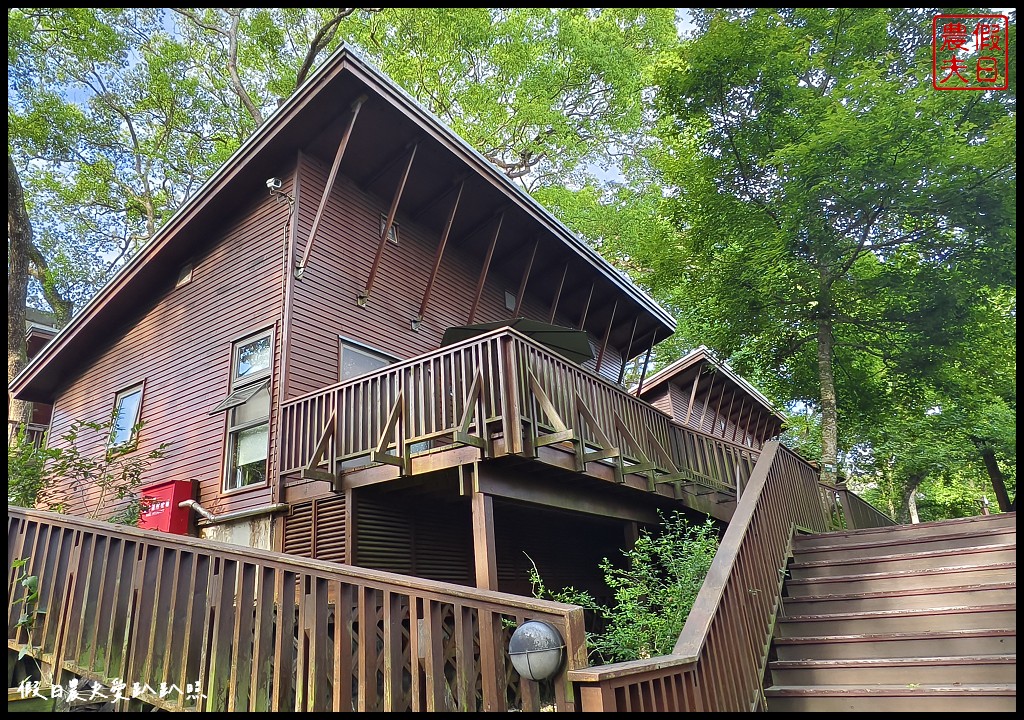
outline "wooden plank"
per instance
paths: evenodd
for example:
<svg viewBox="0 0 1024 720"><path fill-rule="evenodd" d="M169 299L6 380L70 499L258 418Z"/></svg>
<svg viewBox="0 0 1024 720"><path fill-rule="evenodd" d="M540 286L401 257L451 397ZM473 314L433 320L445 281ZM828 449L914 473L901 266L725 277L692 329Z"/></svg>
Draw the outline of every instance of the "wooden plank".
<svg viewBox="0 0 1024 720"><path fill-rule="evenodd" d="M407 181L418 147L418 142L412 144L407 163L393 197L391 203L384 226L381 230L377 248L364 289L357 298L359 305L365 305L370 298L384 249L388 242L388 237L394 222L397 209Z"/></svg>
<svg viewBox="0 0 1024 720"><path fill-rule="evenodd" d="M537 251L540 241L540 236L534 242L530 255L524 270L516 296L515 306L511 317L519 317L527 284L532 270Z"/></svg>
<svg viewBox="0 0 1024 720"><path fill-rule="evenodd" d="M401 605L402 596L397 593L384 591L383 598L383 709L386 713L404 709L401 697L403 658L401 631L402 618Z"/></svg>
<svg viewBox="0 0 1024 720"><path fill-rule="evenodd" d="M605 331L598 354L596 361L596 372L600 375L603 360L607 349L612 327L613 327L618 305L617 298L614 302L608 324Z"/></svg>
<svg viewBox="0 0 1024 720"><path fill-rule="evenodd" d="M404 475L409 471L408 461L404 439L404 428L399 430L399 435L396 441L396 455L392 455L386 452L396 429L403 420L404 412L404 393L400 391L391 409L383 431L371 456L371 461L398 466Z"/></svg>
<svg viewBox="0 0 1024 720"><path fill-rule="evenodd" d="M496 617L492 612L481 610L478 612L481 674L482 705L483 712L507 712L507 704L504 682L504 670L505 650L503 646L500 617Z"/></svg>
<svg viewBox="0 0 1024 720"><path fill-rule="evenodd" d="M565 281L569 268L569 264L567 261L564 266L558 286L551 304L550 314L548 318L548 322L554 324L558 309Z"/></svg>
<svg viewBox="0 0 1024 720"><path fill-rule="evenodd" d="M482 383L482 370L478 367L475 373L469 390L465 397L463 415L454 434L454 441L483 449L486 449L486 414L483 408ZM475 415L477 419L478 436L471 434L470 429Z"/></svg>
<svg viewBox="0 0 1024 720"><path fill-rule="evenodd" d="M446 687L442 643L442 618L440 602L432 599L424 599L425 609L425 615L422 627L426 637L424 638L425 652L424 663L426 679L426 711L431 712L438 712L455 709L447 706L445 691Z"/></svg>
<svg viewBox="0 0 1024 720"><path fill-rule="evenodd" d="M503 212L497 217L497 223L482 266L473 299L467 319L466 323L471 324L474 322L487 276L504 218Z"/></svg>
<svg viewBox="0 0 1024 720"><path fill-rule="evenodd" d="M335 635L333 675L334 679L334 687L333 708L335 712L347 712L357 710L353 700L353 626L356 621L356 586L349 583L335 583Z"/></svg>
<svg viewBox="0 0 1024 720"><path fill-rule="evenodd" d="M314 218L312 227L306 241L300 262L296 265L296 276L301 278L303 272L306 266L318 228L323 217L323 213L335 182L341 161L345 153L350 136L361 107L368 97L362 94L353 103L350 108L351 116L344 132L338 148Z"/></svg>
<svg viewBox="0 0 1024 720"><path fill-rule="evenodd" d="M623 383L625 369L630 358L636 331L640 316L638 314L634 320L633 328L632 328L626 350L622 358L622 362L617 381L620 385Z"/></svg>
<svg viewBox="0 0 1024 720"><path fill-rule="evenodd" d="M358 712L376 711L378 706L376 674L377 642L376 591L365 586L359 586L358 591L358 684L359 692L357 706Z"/></svg>
<svg viewBox="0 0 1024 720"><path fill-rule="evenodd" d="M456 686L454 694L459 712L476 712L475 693L476 668L474 660L474 638L471 608L459 603L455 603L455 630Z"/></svg>
<svg viewBox="0 0 1024 720"><path fill-rule="evenodd" d="M695 376L687 408L686 415L683 421L684 424L689 425L690 419L692 415L693 408L699 382L701 375L701 371L698 366Z"/></svg>
<svg viewBox="0 0 1024 720"><path fill-rule="evenodd" d="M335 436L336 422L336 410L331 413L308 463L302 470L300 476L305 479L320 480L334 484L336 480L334 470L336 451L329 457L325 457L327 449ZM319 465L325 461L328 463L328 471L319 470Z"/></svg>

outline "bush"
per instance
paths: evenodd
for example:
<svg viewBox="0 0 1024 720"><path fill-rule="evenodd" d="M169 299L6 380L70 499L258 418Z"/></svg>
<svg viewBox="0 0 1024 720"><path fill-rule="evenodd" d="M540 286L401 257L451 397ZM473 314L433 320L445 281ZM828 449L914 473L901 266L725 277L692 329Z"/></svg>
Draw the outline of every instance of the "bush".
<svg viewBox="0 0 1024 720"><path fill-rule="evenodd" d="M700 525L692 525L677 511L667 518L659 513L661 524L658 534L643 531L633 548L623 552L624 563L619 568L606 558L599 564L613 598L610 606L601 605L589 593L571 588L551 592L544 585L535 566L531 573L534 596L580 605L603 622L603 631L587 633L592 661L596 664L642 659L671 653L703 583L718 547L718 534L711 519Z"/></svg>
<svg viewBox="0 0 1024 720"><path fill-rule="evenodd" d="M108 442L117 419L113 417L101 423L76 420L61 438L62 446L54 448L35 447L27 438L24 430L20 431L8 451L9 503L25 507L37 507L42 503L50 510L65 512L65 498L55 496L60 492L76 495L88 503L83 512L90 518L97 518L113 503L117 509L106 520L119 524L137 525L143 508L143 502L137 491L142 482L142 476L152 463L166 455L168 444L164 443L145 454L137 454L138 435L143 426L142 421L133 427L129 441L113 446ZM102 449L89 455L78 446L81 436L92 433L100 436Z"/></svg>
<svg viewBox="0 0 1024 720"><path fill-rule="evenodd" d="M142 475L154 461L165 456L168 444L164 443L145 454L137 454L138 436L144 424L140 422L133 427L128 441L116 445L109 442L116 425L116 415L103 423L75 421L67 433L61 437L64 446L50 450L52 462L49 467L50 475L65 486L69 492L76 493L87 502L86 515L97 520L111 502L116 503L117 509L107 520L114 523L136 525L143 509L142 500L137 491L142 483ZM80 435L90 432L98 434L103 441L103 450L91 455L84 452L78 446Z"/></svg>
<svg viewBox="0 0 1024 720"><path fill-rule="evenodd" d="M47 483L46 462L50 454L45 448L36 446L28 436L26 426L21 426L8 449L8 502L12 505L31 508L35 506L41 489Z"/></svg>

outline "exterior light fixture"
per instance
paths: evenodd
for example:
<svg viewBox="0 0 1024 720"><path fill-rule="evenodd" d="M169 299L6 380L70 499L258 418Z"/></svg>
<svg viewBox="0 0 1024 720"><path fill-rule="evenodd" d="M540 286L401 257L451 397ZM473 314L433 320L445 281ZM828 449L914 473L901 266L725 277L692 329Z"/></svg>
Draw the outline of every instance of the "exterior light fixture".
<svg viewBox="0 0 1024 720"><path fill-rule="evenodd" d="M547 623L539 621L527 621L517 628L511 636L509 644L509 653L514 667L521 677L535 681L545 680L554 676L562 666L565 655L565 646L564 641L557 629Z"/></svg>

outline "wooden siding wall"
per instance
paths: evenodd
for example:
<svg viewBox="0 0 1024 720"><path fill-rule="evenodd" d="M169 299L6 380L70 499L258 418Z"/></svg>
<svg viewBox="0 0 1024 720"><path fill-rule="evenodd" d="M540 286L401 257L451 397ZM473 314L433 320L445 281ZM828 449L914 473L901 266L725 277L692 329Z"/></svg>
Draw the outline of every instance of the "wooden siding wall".
<svg viewBox="0 0 1024 720"><path fill-rule="evenodd" d="M347 176L339 175L324 213L302 280L294 282L286 381L286 399L338 382L338 336L349 337L403 360L438 348L445 328L466 324L482 264L453 246L461 239L453 233L446 248L424 320L418 331L411 330L410 321L416 315L433 263L439 237L398 213L399 245L386 244L369 305L359 308L355 298L363 290L378 243L380 215L386 213L390 201L363 193ZM521 277L500 277L502 253L509 252L509 237L503 234L499 239L474 322L486 322L509 318L513 312L505 307L505 291L516 293ZM299 253L306 243L329 170L310 155L300 159L299 218L296 246ZM528 284L521 315L546 322L551 309L537 299ZM616 382L621 365L621 354L610 345L603 358L601 373ZM487 242L489 230L485 228L469 242ZM556 322L571 326L578 318L559 317ZM591 332L592 345L599 348L601 339ZM588 369L594 370L595 361L588 362ZM522 252L529 252L524 240Z"/></svg>
<svg viewBox="0 0 1024 720"><path fill-rule="evenodd" d="M673 398L669 385L665 385L655 393L649 395L644 392L644 398L652 405L659 410L674 417Z"/></svg>
<svg viewBox="0 0 1024 720"><path fill-rule="evenodd" d="M419 494L413 501L403 498L401 493L382 493L367 488L353 493L355 536L354 545L355 565L463 585L475 586L473 558L472 523L468 501L453 503Z"/></svg>
<svg viewBox="0 0 1024 720"><path fill-rule="evenodd" d="M61 438L75 420L104 421L110 417L117 392L145 381L140 418L146 423L140 437L140 454L154 449L160 442L170 442L167 455L144 476L144 483L176 479L198 480L200 502L212 512L223 513L266 504L272 496L269 486L221 494L226 413L207 414L228 393L232 343L248 334L274 327L275 346L274 369L280 362L283 247L285 226L289 219L287 206L255 190L253 204L238 211L241 219L216 232L220 237L204 255L193 260L192 282L175 289L172 284L180 268L168 268L169 287L128 329L112 330L113 340L58 397L53 410L50 446L62 445ZM58 490L57 496L66 495L68 513L86 514L95 503L97 492L67 494L67 487ZM276 459L276 421L271 412L269 478L274 478ZM90 432L78 446L87 453L102 452L103 439Z"/></svg>
<svg viewBox="0 0 1024 720"><path fill-rule="evenodd" d="M765 426L765 411L760 405L752 406L752 399L730 383L727 387L725 397L720 404L722 378L715 376L715 384L711 386L709 399L709 383L711 376L702 374L693 403L693 410L687 423L688 408L693 387L693 374L691 373L667 384L670 400L668 409L661 407L655 402L651 402L657 407L671 413L677 422L705 433L757 449L768 439L760 429ZM721 427L720 418L725 420L725 428ZM755 429L762 437L754 438ZM774 428L774 421L768 418ZM729 415L730 403L733 408Z"/></svg>

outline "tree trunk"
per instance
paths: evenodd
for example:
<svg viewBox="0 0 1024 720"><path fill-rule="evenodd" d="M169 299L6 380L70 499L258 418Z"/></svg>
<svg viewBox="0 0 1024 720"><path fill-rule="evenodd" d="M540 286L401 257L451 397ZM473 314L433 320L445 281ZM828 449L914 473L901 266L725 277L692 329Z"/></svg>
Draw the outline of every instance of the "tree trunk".
<svg viewBox="0 0 1024 720"><path fill-rule="evenodd" d="M1001 512L1011 512L1015 510L1015 501L1010 500L1006 486L1004 477L998 465L994 450L990 444L982 443L978 447L990 478L999 508Z"/></svg>
<svg viewBox="0 0 1024 720"><path fill-rule="evenodd" d="M23 189L12 157L9 153L8 158L8 379L9 387L12 380L27 365L26 332L26 305L32 238L32 228L25 204ZM31 419L31 403L16 400L9 394L9 421L26 423Z"/></svg>
<svg viewBox="0 0 1024 720"><path fill-rule="evenodd" d="M919 523L915 497L916 491L924 479L924 474L912 474L907 479L906 483L903 488L899 513L899 521L904 522L909 521L914 524Z"/></svg>
<svg viewBox="0 0 1024 720"><path fill-rule="evenodd" d="M833 348L832 325L827 304L823 301L818 308L821 313L818 324L818 340L817 347L819 376L821 395L822 429L822 451L821 458L822 466L821 479L825 484L834 485L837 477L837 405L832 361L833 357Z"/></svg>

